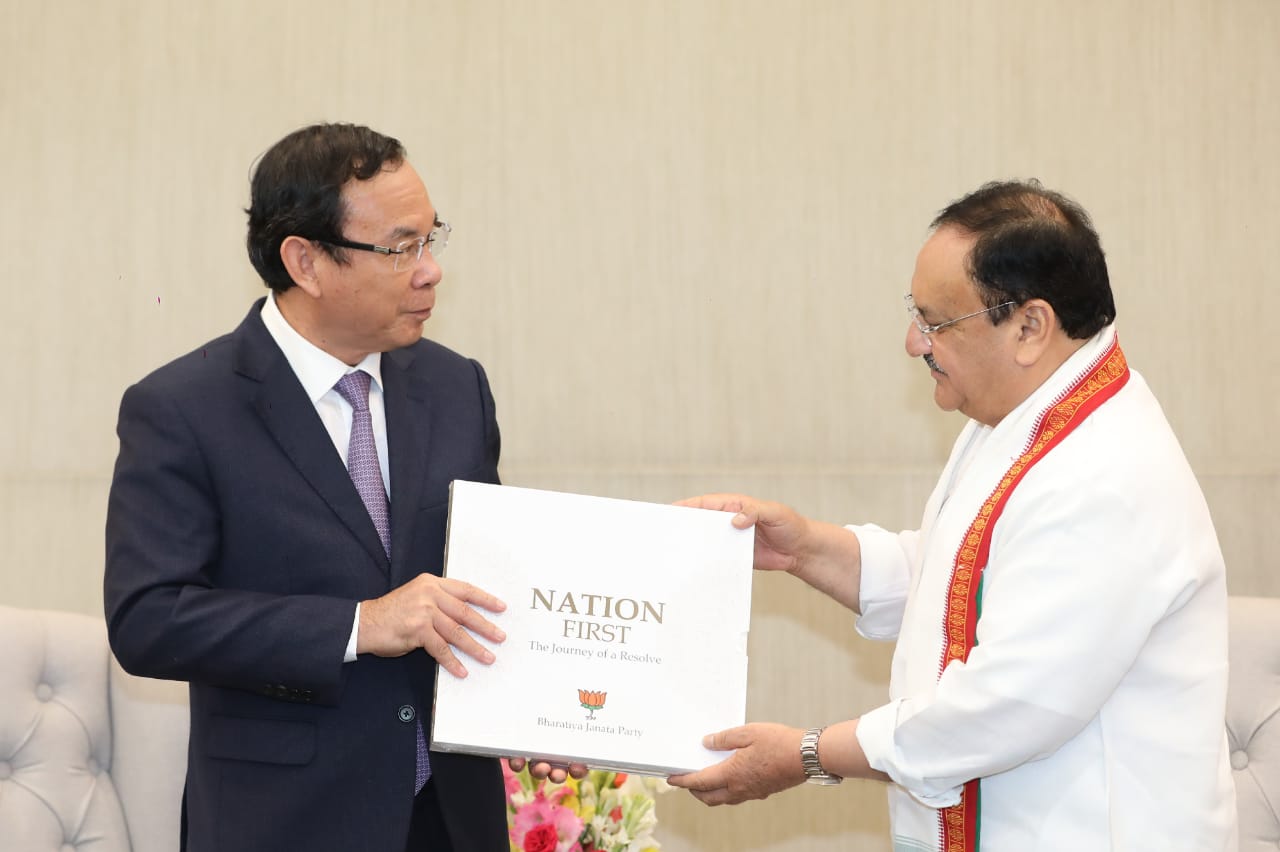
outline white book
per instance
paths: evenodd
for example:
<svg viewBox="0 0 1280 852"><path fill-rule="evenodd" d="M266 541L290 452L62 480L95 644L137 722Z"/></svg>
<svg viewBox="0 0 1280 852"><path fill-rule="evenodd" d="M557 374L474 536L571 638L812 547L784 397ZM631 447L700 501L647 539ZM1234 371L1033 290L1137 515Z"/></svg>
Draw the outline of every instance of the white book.
<svg viewBox="0 0 1280 852"><path fill-rule="evenodd" d="M438 667L431 739L432 749L507 757L534 757L644 774L665 775L704 768L727 756L701 746L703 735L744 723L754 530L735 530L731 513L455 480L452 484L444 574L473 584L501 598L508 605L504 613L483 613L507 633L503 644L476 638L496 655L489 667L462 656L470 674L462 679Z"/></svg>

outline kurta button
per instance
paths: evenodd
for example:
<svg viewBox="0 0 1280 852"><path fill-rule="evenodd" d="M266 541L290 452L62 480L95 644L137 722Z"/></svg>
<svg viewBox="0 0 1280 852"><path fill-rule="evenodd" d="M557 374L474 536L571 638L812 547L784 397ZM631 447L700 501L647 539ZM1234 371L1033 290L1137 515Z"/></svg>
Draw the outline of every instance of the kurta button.
<svg viewBox="0 0 1280 852"><path fill-rule="evenodd" d="M398 711L398 717L401 721L406 723L411 722L415 719L416 712L413 706L409 705L402 705Z"/></svg>
<svg viewBox="0 0 1280 852"><path fill-rule="evenodd" d="M1238 771L1245 769L1249 763L1248 754L1242 750L1237 750L1230 753L1230 763L1233 768Z"/></svg>

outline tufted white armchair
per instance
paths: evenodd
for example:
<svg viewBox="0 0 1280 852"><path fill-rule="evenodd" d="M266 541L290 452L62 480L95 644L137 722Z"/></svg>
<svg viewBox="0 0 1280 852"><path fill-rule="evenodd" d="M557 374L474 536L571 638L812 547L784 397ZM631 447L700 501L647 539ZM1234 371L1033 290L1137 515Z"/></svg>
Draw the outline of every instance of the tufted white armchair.
<svg viewBox="0 0 1280 852"><path fill-rule="evenodd" d="M1275 852L1280 846L1280 598L1231 597L1230 602L1230 671L1226 723L1240 824L1240 852Z"/></svg>
<svg viewBox="0 0 1280 852"><path fill-rule="evenodd" d="M7 852L174 852L178 849L180 808L185 773L188 721L186 684L136 678L124 672L109 652L103 619L69 613L0 607L0 850Z"/></svg>

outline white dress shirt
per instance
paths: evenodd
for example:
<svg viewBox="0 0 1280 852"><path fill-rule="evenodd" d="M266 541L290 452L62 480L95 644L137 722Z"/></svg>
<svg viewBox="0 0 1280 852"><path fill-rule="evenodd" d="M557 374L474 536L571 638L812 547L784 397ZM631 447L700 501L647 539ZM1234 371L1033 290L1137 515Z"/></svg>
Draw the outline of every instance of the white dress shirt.
<svg viewBox="0 0 1280 852"><path fill-rule="evenodd" d="M385 411L380 369L381 353L371 353L353 368L317 347L296 331L282 315L271 291L263 305L261 317L269 333L280 348L315 408L344 464L347 460L354 409L334 387L348 373L363 370L371 376L369 406L376 449L384 487L389 495L390 490ZM349 663L356 659L360 606L358 602L355 617L344 660Z"/></svg>

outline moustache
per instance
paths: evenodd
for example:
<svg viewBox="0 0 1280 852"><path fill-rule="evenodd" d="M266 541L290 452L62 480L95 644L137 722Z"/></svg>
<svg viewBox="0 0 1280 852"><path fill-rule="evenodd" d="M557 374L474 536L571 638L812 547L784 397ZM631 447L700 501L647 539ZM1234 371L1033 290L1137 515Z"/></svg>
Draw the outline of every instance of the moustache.
<svg viewBox="0 0 1280 852"><path fill-rule="evenodd" d="M945 376L947 373L938 366L936 361L931 353L927 353L922 356L923 359L931 370Z"/></svg>

